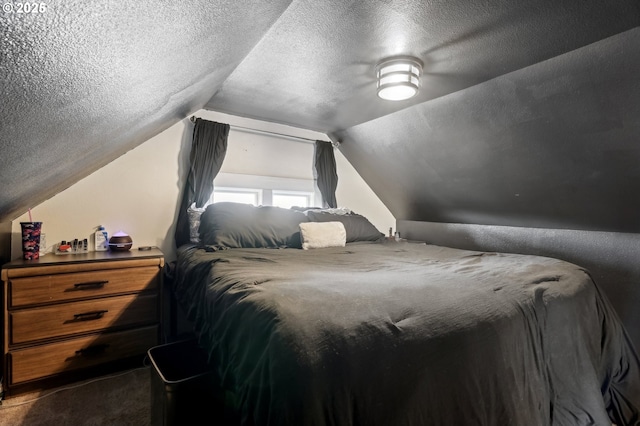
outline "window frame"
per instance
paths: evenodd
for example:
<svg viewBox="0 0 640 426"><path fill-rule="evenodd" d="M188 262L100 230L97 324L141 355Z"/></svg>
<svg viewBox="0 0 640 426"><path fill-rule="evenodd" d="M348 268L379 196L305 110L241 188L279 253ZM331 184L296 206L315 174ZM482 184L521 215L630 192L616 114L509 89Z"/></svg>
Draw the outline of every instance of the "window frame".
<svg viewBox="0 0 640 426"><path fill-rule="evenodd" d="M216 191L223 192L234 192L238 193L247 192L253 192L258 194L258 205L273 206L273 195L301 195L308 198L309 207L314 207L317 202L322 199L314 179L287 178L267 176L226 173L219 173L214 180L214 190L207 204L216 202L215 197Z"/></svg>
<svg viewBox="0 0 640 426"><path fill-rule="evenodd" d="M274 205L273 201L274 197L278 195L287 196L287 195L292 196L296 196L305 197L307 200L307 206L297 206L300 207L314 207L314 193L307 191L299 191L276 189L271 189L271 205Z"/></svg>
<svg viewBox="0 0 640 426"><path fill-rule="evenodd" d="M254 194L256 197L256 206L260 205L263 201L263 191L258 188L230 187L218 187L214 186L214 190L207 204L207 205L216 202L215 197L216 193L221 193L244 194Z"/></svg>

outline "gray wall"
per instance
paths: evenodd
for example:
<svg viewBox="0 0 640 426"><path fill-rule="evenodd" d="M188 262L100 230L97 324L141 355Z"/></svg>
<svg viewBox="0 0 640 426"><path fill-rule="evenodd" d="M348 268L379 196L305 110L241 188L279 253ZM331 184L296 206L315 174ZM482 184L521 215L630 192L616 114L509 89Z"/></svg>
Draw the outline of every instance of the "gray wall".
<svg viewBox="0 0 640 426"><path fill-rule="evenodd" d="M331 136L342 141L340 149L347 158L397 219L421 221L638 233L640 229L640 80L640 27L571 52L457 92L348 129Z"/></svg>
<svg viewBox="0 0 640 426"><path fill-rule="evenodd" d="M597 284L611 301L637 348L640 348L640 234L531 228L408 221L400 220L397 224L397 228L403 238L425 241L431 244L474 250L506 252L540 255L562 259L584 267L589 271Z"/></svg>

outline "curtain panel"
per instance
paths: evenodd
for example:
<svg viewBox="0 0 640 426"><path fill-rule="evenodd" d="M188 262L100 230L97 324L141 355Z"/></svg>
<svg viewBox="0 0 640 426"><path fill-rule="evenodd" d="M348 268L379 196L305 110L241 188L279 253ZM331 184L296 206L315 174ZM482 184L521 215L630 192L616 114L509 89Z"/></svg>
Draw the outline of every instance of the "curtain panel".
<svg viewBox="0 0 640 426"><path fill-rule="evenodd" d="M220 170L226 154L228 134L230 129L230 125L196 118L195 122L190 157L189 173L184 188L176 225L175 238L176 248L190 241L190 229L187 209L194 203L197 208L203 207L210 197L213 191L213 181Z"/></svg>
<svg viewBox="0 0 640 426"><path fill-rule="evenodd" d="M317 178L317 185L323 198L323 207L337 208L337 202L335 193L337 186L338 178L334 153L332 144L324 141L316 141L315 146L315 166Z"/></svg>

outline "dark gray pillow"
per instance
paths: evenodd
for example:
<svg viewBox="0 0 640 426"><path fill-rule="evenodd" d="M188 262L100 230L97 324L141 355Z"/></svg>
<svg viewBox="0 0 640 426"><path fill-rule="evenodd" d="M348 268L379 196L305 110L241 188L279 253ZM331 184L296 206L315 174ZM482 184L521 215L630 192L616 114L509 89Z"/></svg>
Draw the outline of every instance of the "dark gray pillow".
<svg viewBox="0 0 640 426"><path fill-rule="evenodd" d="M265 206L256 207L248 204L225 202L210 204L200 217L200 239L203 244L233 248L255 248L266 247L270 248L285 247L301 248L301 241L299 223L310 221L303 213L277 207Z"/></svg>
<svg viewBox="0 0 640 426"><path fill-rule="evenodd" d="M310 210L305 213L311 222L321 222L338 221L343 223L346 231L346 242L369 241L377 241L384 237L366 217L355 213L345 214L337 214L319 211Z"/></svg>

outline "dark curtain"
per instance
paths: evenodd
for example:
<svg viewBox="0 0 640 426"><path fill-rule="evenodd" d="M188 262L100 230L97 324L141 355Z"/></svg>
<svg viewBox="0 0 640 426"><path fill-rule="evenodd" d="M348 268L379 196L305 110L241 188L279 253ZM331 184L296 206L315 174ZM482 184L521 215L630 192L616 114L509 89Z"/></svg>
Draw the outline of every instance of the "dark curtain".
<svg viewBox="0 0 640 426"><path fill-rule="evenodd" d="M197 118L195 122L190 158L190 165L189 174L184 189L176 226L175 236L176 248L191 241L187 209L195 202L197 208L202 208L213 192L213 181L220 169L226 153L228 133L230 129L229 125Z"/></svg>
<svg viewBox="0 0 640 426"><path fill-rule="evenodd" d="M317 184L323 198L323 207L337 208L337 203L335 193L337 186L338 178L336 168L335 158L332 144L324 141L316 141L315 148L315 167L317 175Z"/></svg>

